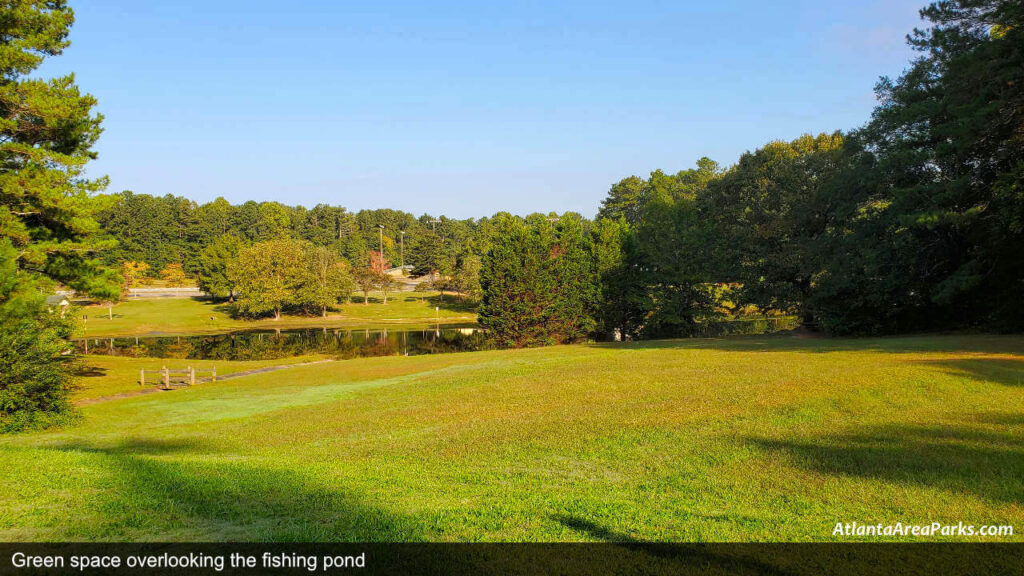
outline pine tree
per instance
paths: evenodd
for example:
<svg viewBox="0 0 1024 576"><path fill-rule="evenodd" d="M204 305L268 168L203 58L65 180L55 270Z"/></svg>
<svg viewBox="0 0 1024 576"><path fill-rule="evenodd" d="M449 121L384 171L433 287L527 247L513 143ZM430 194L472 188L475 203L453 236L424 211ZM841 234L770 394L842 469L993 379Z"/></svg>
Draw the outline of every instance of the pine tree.
<svg viewBox="0 0 1024 576"><path fill-rule="evenodd" d="M106 179L91 180L84 178L84 166L96 154L91 150L101 131L101 116L93 113L95 98L80 92L71 75L47 80L26 77L47 57L58 55L68 46L67 36L74 19L71 9L62 0L27 0L0 4L0 269L0 375L0 429L7 430L51 423L71 411L68 400L71 365L63 354L69 349L70 326L45 310L43 294L57 282L103 299L117 299L121 276L99 264L96 253L113 245L102 235L93 215L105 205L95 194L106 186Z"/></svg>

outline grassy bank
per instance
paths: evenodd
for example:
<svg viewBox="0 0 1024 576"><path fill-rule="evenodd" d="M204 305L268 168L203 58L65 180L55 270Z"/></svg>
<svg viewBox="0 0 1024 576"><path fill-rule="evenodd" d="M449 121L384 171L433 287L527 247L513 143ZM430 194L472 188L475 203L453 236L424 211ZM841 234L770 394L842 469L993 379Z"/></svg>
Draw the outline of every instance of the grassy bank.
<svg viewBox="0 0 1024 576"><path fill-rule="evenodd" d="M543 349L341 361L86 406L82 423L73 429L0 438L0 540L830 540L836 522L1013 524L1024 535L1024 337L951 336L868 340L823 340L768 337L557 347Z"/></svg>
<svg viewBox="0 0 1024 576"><path fill-rule="evenodd" d="M278 322L271 318L252 320L231 318L231 307L224 303L192 298L161 298L132 300L113 305L113 318L109 318L107 306L85 306L81 312L87 318L78 336L99 337L114 337L153 334L181 335L251 329L265 329L299 327L348 327L394 325L425 326L436 322L447 323L472 323L477 320L472 306L449 295L442 298L435 293L402 293L389 295L388 303L384 305L380 296L371 293L370 303L364 305L361 298L330 311L327 317L315 316L285 315Z"/></svg>
<svg viewBox="0 0 1024 576"><path fill-rule="evenodd" d="M189 367L205 371L215 367L219 376L271 366L296 364L324 359L321 355L312 355L255 361L227 361L182 359L138 358L94 355L87 357L85 369L79 373L77 379L78 387L73 394L73 400L78 402L121 394L137 392L142 389L138 383L140 370L158 370L165 366L171 369L182 369ZM203 378L209 374L200 374Z"/></svg>

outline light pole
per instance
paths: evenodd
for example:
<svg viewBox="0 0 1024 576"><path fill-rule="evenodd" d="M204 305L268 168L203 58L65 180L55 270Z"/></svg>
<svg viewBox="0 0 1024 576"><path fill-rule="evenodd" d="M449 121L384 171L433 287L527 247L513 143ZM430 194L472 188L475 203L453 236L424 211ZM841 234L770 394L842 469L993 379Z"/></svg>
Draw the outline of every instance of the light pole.
<svg viewBox="0 0 1024 576"><path fill-rule="evenodd" d="M404 236L406 232L402 229L400 232L400 265L404 274Z"/></svg>
<svg viewBox="0 0 1024 576"><path fill-rule="evenodd" d="M381 224L378 225L379 231L379 251L381 262L381 266L383 267L384 256L383 251L383 244L382 239L384 226Z"/></svg>

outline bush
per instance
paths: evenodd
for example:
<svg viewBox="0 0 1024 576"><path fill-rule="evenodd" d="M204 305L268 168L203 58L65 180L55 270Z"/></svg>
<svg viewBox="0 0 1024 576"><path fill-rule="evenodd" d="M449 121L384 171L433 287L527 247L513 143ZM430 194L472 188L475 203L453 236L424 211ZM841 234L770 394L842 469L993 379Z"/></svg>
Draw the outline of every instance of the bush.
<svg viewBox="0 0 1024 576"><path fill-rule="evenodd" d="M36 314L3 319L0 323L0 433L42 428L66 423L75 416L70 397L73 386L72 376L77 365L73 354L69 354L70 345L66 338L70 336L70 323L61 319L57 313L46 313L41 304L35 310Z"/></svg>

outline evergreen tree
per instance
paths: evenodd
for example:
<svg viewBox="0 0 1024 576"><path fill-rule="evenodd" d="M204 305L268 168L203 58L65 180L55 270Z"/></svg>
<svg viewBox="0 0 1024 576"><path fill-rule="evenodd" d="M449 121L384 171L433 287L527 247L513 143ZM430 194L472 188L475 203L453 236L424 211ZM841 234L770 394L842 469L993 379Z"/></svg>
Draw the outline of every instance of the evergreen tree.
<svg viewBox="0 0 1024 576"><path fill-rule="evenodd" d="M91 180L84 178L84 166L96 154L91 150L101 131L101 116L93 113L95 98L81 93L71 75L48 80L27 78L48 56L59 55L68 44L67 37L74 15L65 2L57 0L6 2L0 5L0 235L0 429L5 431L52 423L70 412L69 394L72 364L64 354L69 348L70 325L55 314L46 314L43 293L52 290L54 281L106 300L119 297L120 276L114 271L100 266L96 253L113 245L101 232L93 216L104 207L104 199L93 196L107 184L105 179Z"/></svg>
<svg viewBox="0 0 1024 576"><path fill-rule="evenodd" d="M595 325L593 317L597 290L595 269L587 236L578 215L564 215L555 226L543 215L534 215L525 220L505 214L499 214L494 217L490 248L482 261L480 278L482 296L478 319L501 346L520 347L577 341L586 338Z"/></svg>
<svg viewBox="0 0 1024 576"><path fill-rule="evenodd" d="M237 236L229 235L220 236L205 248L200 255L199 262L198 286L207 294L216 298L225 298L233 302L236 290L236 280L232 273L232 268L237 260L240 252L244 246L243 242Z"/></svg>
<svg viewBox="0 0 1024 576"><path fill-rule="evenodd" d="M636 225L639 221L643 211L647 190L647 183L644 179L637 176L630 176L613 185L609 191L598 213L598 219L604 219L613 221L621 219L632 225Z"/></svg>
<svg viewBox="0 0 1024 576"><path fill-rule="evenodd" d="M813 305L828 329L839 332L895 332L977 324L1017 330L1024 326L1024 252L1018 248L1024 244L1024 89L1024 4L1018 0L952 0L933 3L920 12L932 27L914 32L909 43L922 54L898 80L883 79L876 88L880 102L870 122L851 137L849 168L836 187L846 225L829 234L828 268L819 282Z"/></svg>

